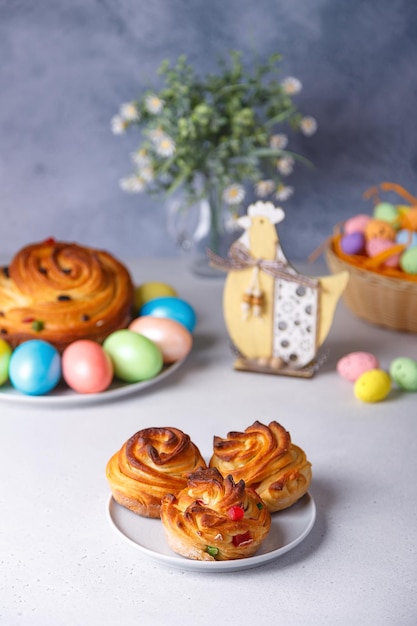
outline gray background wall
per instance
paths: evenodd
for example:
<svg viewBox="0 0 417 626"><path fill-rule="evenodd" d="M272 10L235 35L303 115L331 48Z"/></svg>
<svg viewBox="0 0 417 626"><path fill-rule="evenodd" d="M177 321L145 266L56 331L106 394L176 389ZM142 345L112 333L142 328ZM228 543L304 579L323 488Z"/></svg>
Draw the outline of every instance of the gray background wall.
<svg viewBox="0 0 417 626"><path fill-rule="evenodd" d="M164 58L176 59L182 52L202 72L215 70L218 55L234 49L265 55L278 51L284 54L283 75L296 75L305 86L296 101L301 110L316 117L320 128L313 138L296 137L292 146L315 163L313 171L300 165L288 181L297 191L285 205L287 217L280 229L281 239L291 259L303 259L330 233L335 223L370 206L361 199L365 188L385 180L398 182L417 195L417 4L410 0L0 0L0 255L7 258L26 243L51 236L105 248L124 258L179 254L166 231L164 202L141 195L128 195L119 190L118 179L130 172L129 152L137 146L134 133L119 138L110 133L110 120L121 102L132 99L155 81L156 69Z"/></svg>

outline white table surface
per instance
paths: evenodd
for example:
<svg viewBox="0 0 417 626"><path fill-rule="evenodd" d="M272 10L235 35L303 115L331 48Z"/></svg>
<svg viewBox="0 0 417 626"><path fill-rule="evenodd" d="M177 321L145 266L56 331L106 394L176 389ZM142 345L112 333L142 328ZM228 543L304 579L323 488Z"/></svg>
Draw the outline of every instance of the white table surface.
<svg viewBox="0 0 417 626"><path fill-rule="evenodd" d="M340 378L334 369L338 358L353 350L369 350L377 356L384 370L397 355L417 358L417 336L377 328L355 318L340 302L331 332L325 344L330 356L316 376L309 380L235 371L221 309L223 279L196 279L181 260L144 260L129 264L137 283L160 279L175 286L180 296L195 306L199 321L194 334L194 348L182 368L163 382L140 393L113 402L68 406L34 406L0 401L0 624L6 626L165 625L172 624L285 624L289 626L340 625L410 626L417 624L417 480L417 394L393 391L383 403L364 404L354 397L352 384ZM265 566L240 572L208 574L169 569L150 560L119 537L111 527L105 514L109 493L104 470L109 457L139 428L173 425L187 432L208 458L214 433L223 437L229 430L242 430L257 419L266 423L276 419L288 429L294 442L304 448L314 468L310 492L317 505L317 519L313 530L298 547Z"/></svg>

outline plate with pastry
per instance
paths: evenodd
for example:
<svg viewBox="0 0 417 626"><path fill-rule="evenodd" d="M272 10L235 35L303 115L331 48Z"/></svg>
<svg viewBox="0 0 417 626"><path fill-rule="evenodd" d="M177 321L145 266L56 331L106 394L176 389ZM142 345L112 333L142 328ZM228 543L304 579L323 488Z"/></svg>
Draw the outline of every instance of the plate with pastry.
<svg viewBox="0 0 417 626"><path fill-rule="evenodd" d="M177 370L183 363L192 345L191 333L176 320L137 317L136 290L127 267L109 252L77 244L49 238L40 242L27 245L18 251L7 265L0 268L0 399L7 401L49 405L103 401L136 393L160 382ZM143 323L137 331L131 324Z"/></svg>
<svg viewBox="0 0 417 626"><path fill-rule="evenodd" d="M112 494L108 503L108 517L112 527L121 537L149 558L171 567L195 571L231 571L256 567L275 559L296 546L308 535L314 525L316 510L313 498L302 488L277 511L275 505L271 508L253 487L246 484L242 478L235 480L230 472L222 475L216 467L209 467L199 449L187 434L175 427L149 427L136 432L112 455L106 466L106 477ZM288 473L296 481L296 473L291 456L281 461L281 466L288 465ZM287 490L296 488L293 482L285 486ZM214 450L219 440L214 438Z"/></svg>

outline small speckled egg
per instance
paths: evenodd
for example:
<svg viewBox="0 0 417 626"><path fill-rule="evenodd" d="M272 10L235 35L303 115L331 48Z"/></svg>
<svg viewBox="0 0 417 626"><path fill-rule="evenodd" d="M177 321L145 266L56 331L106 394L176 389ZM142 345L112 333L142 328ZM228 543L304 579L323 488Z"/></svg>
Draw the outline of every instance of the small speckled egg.
<svg viewBox="0 0 417 626"><path fill-rule="evenodd" d="M101 345L91 340L78 340L67 346L62 355L62 374L64 379L68 386L79 393L99 393L107 389L112 381L113 375L113 369L112 362L108 354L104 350Z"/></svg>
<svg viewBox="0 0 417 626"><path fill-rule="evenodd" d="M387 397L391 390L392 383L390 375L385 371L381 369L372 369L362 374L356 381L354 387L354 394L360 401L371 403L382 401Z"/></svg>
<svg viewBox="0 0 417 626"><path fill-rule="evenodd" d="M400 258L400 266L403 271L410 274L417 274L417 247L413 247L405 250L402 254Z"/></svg>
<svg viewBox="0 0 417 626"><path fill-rule="evenodd" d="M139 315L142 316L148 315L153 317L170 318L184 325L191 334L195 327L197 320L196 313L189 303L179 298L173 297L161 297L148 302L139 310Z"/></svg>
<svg viewBox="0 0 417 626"><path fill-rule="evenodd" d="M177 297L177 292L171 285L161 282L154 281L152 282L147 282L137 286L134 292L134 302L135 310L139 310L145 303L156 298L163 297Z"/></svg>
<svg viewBox="0 0 417 626"><path fill-rule="evenodd" d="M354 255L363 253L365 249L365 235L361 232L354 232L347 234L343 235L340 241L341 248L345 254L350 254Z"/></svg>
<svg viewBox="0 0 417 626"><path fill-rule="evenodd" d="M411 358L405 357L398 357L391 362L390 369L390 374L395 383L401 388L408 391L417 391L417 361Z"/></svg>
<svg viewBox="0 0 417 626"><path fill-rule="evenodd" d="M387 222L383 220L377 219L371 219L366 226L365 231L364 230L367 240L374 239L386 239L394 242L396 233L392 225Z"/></svg>
<svg viewBox="0 0 417 626"><path fill-rule="evenodd" d="M382 220L387 222L391 224L396 222L398 218L398 211L396 206L390 203L386 202L379 202L374 208L373 214L374 218Z"/></svg>
<svg viewBox="0 0 417 626"><path fill-rule="evenodd" d="M358 351L347 354L337 362L336 369L341 376L351 382L355 382L363 373L370 370L379 368L379 363L377 358L371 353L363 351Z"/></svg>
<svg viewBox="0 0 417 626"><path fill-rule="evenodd" d="M129 329L120 329L110 334L105 340L103 344L104 349L110 357L112 362L115 376L124 381L131 383L152 379L160 372L163 366L163 358L160 349L148 338Z"/></svg>
<svg viewBox="0 0 417 626"><path fill-rule="evenodd" d="M131 322L128 329L143 335L152 341L158 346L162 353L164 363L169 364L185 358L192 348L193 339L191 333L186 329L184 325L172 319L166 318L160 318L149 316L143 316L137 318Z"/></svg>
<svg viewBox="0 0 417 626"><path fill-rule="evenodd" d="M344 226L344 234L350 234L356 232L364 232L367 224L372 219L370 215L364 214L359 214L352 217L345 221Z"/></svg>
<svg viewBox="0 0 417 626"><path fill-rule="evenodd" d="M55 347L45 341L34 339L20 344L13 352L10 359L9 368L9 378L13 386L21 392L28 395L42 395L47 393L53 389L58 383L61 377L61 358Z"/></svg>
<svg viewBox="0 0 417 626"><path fill-rule="evenodd" d="M12 352L10 345L4 340L0 338L0 385L2 385L8 380L9 374L8 375L9 368L9 364Z"/></svg>
<svg viewBox="0 0 417 626"><path fill-rule="evenodd" d="M367 241L366 246L366 251L369 257L373 258L374 257L389 250L394 244L391 240L381 239L374 238ZM394 253L383 261L380 265L387 267L399 267L401 254L397 253Z"/></svg>
<svg viewBox="0 0 417 626"><path fill-rule="evenodd" d="M408 247L412 247L417 246L417 233L406 229L402 229L397 232L396 239L397 244L403 244Z"/></svg>

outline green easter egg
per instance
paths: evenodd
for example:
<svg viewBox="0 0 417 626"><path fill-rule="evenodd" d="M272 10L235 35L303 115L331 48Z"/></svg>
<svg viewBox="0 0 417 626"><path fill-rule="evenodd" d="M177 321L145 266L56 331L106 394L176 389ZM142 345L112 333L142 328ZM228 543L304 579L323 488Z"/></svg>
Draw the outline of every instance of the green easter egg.
<svg viewBox="0 0 417 626"><path fill-rule="evenodd" d="M411 358L405 357L398 357L391 362L390 369L390 374L395 383L401 388L408 391L417 391L417 361Z"/></svg>
<svg viewBox="0 0 417 626"><path fill-rule="evenodd" d="M122 329L114 332L107 337L103 343L103 347L106 353L110 356L113 366L115 376L126 382L133 383L148 380L154 378L161 370L163 366L163 359L161 350L156 345L156 344L146 337L128 329Z"/></svg>
<svg viewBox="0 0 417 626"><path fill-rule="evenodd" d="M377 204L374 208L373 214L374 218L382 220L390 223L391 224L397 220L398 216L398 211L396 207L392 204L387 202L382 202Z"/></svg>
<svg viewBox="0 0 417 626"><path fill-rule="evenodd" d="M0 385L3 385L8 379L9 362L12 352L10 345L4 340L0 338Z"/></svg>
<svg viewBox="0 0 417 626"><path fill-rule="evenodd" d="M403 271L410 274L417 274L417 246L415 246L405 250L402 254L400 258L400 266Z"/></svg>

